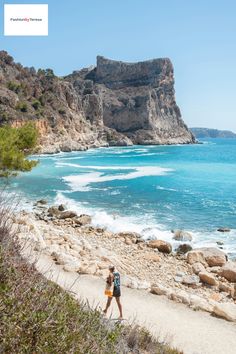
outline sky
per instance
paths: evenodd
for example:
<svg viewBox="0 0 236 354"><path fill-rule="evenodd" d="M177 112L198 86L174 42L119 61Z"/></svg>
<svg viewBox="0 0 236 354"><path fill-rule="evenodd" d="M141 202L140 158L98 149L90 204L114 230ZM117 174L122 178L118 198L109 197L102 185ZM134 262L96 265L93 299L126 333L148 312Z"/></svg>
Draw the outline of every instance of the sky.
<svg viewBox="0 0 236 354"><path fill-rule="evenodd" d="M52 68L57 75L65 75L81 68L96 64L96 55L102 55L111 59L133 62L162 57L169 57L174 65L176 98L184 120L191 127L206 127L231 130L236 131L236 0L230 0L120 0L60 0L36 1L32 0L4 1L0 0L1 7L0 50L6 50L16 61L26 66L38 68ZM49 37L3 37L3 3L49 3Z"/></svg>

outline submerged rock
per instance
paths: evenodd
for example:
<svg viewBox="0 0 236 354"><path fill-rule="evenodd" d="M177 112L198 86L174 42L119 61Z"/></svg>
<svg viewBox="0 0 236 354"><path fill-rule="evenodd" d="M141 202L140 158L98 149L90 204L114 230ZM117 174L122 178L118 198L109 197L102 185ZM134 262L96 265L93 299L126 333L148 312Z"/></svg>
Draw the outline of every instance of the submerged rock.
<svg viewBox="0 0 236 354"><path fill-rule="evenodd" d="M232 230L230 228L224 227L220 227L222 228L218 228L217 231L220 232L229 232Z"/></svg>
<svg viewBox="0 0 236 354"><path fill-rule="evenodd" d="M47 204L47 200L45 199L41 199L37 201L36 204L36 205L41 204L42 205L46 205Z"/></svg>
<svg viewBox="0 0 236 354"><path fill-rule="evenodd" d="M188 244L181 244L181 246L180 244L176 250L177 253L180 254L185 254L190 251L192 250L192 246Z"/></svg>
<svg viewBox="0 0 236 354"><path fill-rule="evenodd" d="M192 237L191 233L188 232L183 230L175 230L174 233L173 239L179 241L192 241Z"/></svg>

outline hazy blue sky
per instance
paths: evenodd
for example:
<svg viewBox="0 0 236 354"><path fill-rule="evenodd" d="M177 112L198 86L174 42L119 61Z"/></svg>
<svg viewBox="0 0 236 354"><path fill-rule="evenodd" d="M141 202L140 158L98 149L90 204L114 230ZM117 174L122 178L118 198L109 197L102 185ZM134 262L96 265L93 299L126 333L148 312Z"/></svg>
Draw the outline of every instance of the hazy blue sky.
<svg viewBox="0 0 236 354"><path fill-rule="evenodd" d="M65 1L57 0L51 0L43 2L49 4L49 37L3 37L3 24L2 25L0 39L1 49L7 50L16 60L26 66L45 67L53 68L56 74L61 75L67 74L74 70L94 64L98 54L114 59L128 61L138 61L161 57L169 57L174 64L176 85L176 99L181 109L184 120L190 126L202 126L236 130L236 0L230 0L160 0L69 0ZM8 1L7 3L41 3L33 0ZM1 14L5 2L1 0Z"/></svg>

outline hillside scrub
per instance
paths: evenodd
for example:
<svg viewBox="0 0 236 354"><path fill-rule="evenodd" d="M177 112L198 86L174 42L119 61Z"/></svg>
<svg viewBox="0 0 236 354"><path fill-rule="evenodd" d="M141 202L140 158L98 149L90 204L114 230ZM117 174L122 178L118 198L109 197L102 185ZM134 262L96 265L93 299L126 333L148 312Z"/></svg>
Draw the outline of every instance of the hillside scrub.
<svg viewBox="0 0 236 354"><path fill-rule="evenodd" d="M1 316L0 327L0 353L73 353L90 354L99 353L103 354L110 353L135 353L178 354L179 352L159 343L151 337L147 331L138 327L124 326L117 324L103 318L98 310L91 310L87 304L78 302L68 293L52 282L48 281L43 275L37 272L34 265L27 263L21 256L20 247L16 239L10 220L11 208L7 208L0 195L0 312Z"/></svg>

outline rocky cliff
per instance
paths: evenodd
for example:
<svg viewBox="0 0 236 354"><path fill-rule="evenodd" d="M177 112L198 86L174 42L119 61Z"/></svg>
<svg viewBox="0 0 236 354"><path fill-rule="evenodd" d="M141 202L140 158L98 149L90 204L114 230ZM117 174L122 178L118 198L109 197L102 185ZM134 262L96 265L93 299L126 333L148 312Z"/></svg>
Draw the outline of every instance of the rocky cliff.
<svg viewBox="0 0 236 354"><path fill-rule="evenodd" d="M11 56L4 51L0 53L0 124L9 124L18 126L29 120L34 120L40 132L40 142L39 151L51 153L61 151L81 150L91 147L140 144L159 144L194 143L195 139L182 120L180 111L175 101L174 88L173 67L169 59L158 59L137 63L126 63L106 59L102 57L97 57L97 66L77 71L63 78L56 77L50 69L36 71L32 68L25 68L20 64L16 64Z"/></svg>

